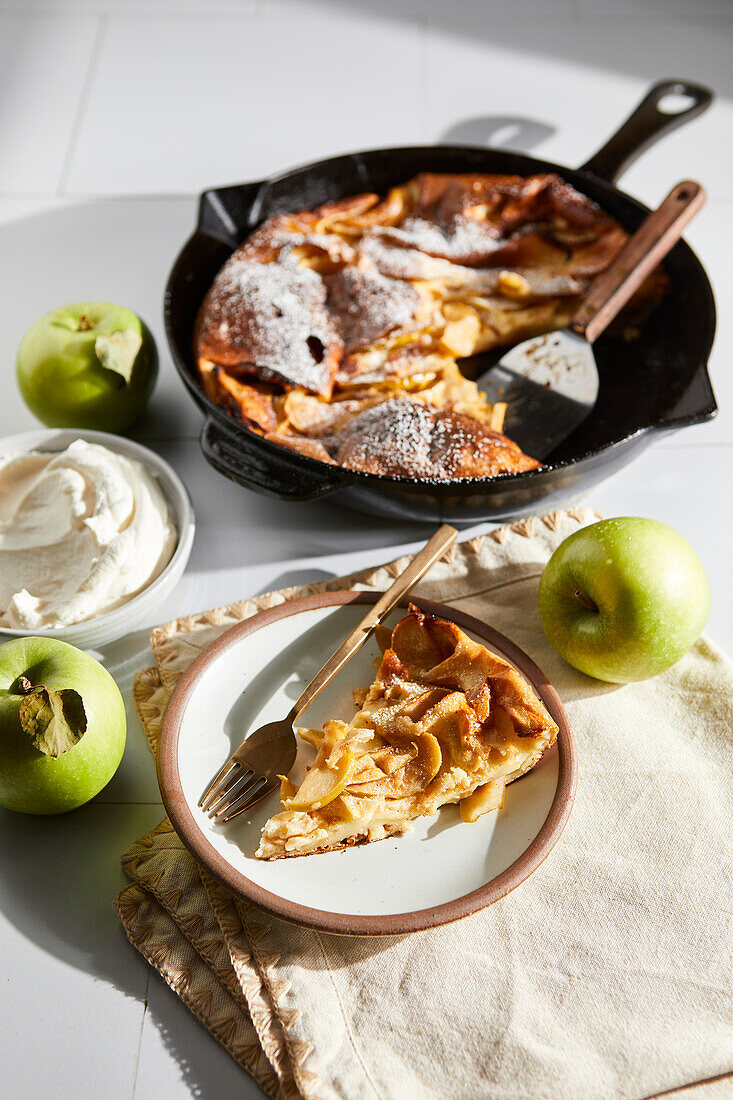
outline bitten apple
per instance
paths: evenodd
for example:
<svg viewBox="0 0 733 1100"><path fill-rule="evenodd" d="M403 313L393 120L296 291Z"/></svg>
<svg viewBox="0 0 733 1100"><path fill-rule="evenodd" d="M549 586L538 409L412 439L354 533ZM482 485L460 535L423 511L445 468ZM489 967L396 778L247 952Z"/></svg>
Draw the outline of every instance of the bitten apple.
<svg viewBox="0 0 733 1100"><path fill-rule="evenodd" d="M542 575L539 588L539 612L545 635L556 650L574 667L600 680L623 683L647 679L667 669L688 651L704 627L710 608L710 588L701 561L691 545L676 530L661 522L636 516L607 519L576 531L555 550Z"/></svg>
<svg viewBox="0 0 733 1100"><path fill-rule="evenodd" d="M126 738L126 719L123 701L112 675L94 658L62 640L45 637L18 638L0 645L0 806L31 814L55 814L76 808L93 798L111 779L121 760Z"/></svg>

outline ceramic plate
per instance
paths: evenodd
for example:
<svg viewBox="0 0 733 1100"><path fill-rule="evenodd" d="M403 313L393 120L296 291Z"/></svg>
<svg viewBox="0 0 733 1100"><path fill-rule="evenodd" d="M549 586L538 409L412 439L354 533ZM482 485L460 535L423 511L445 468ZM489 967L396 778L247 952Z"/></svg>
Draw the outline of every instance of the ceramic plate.
<svg viewBox="0 0 733 1100"><path fill-rule="evenodd" d="M338 852L267 862L254 859L263 823L280 808L277 791L226 825L213 824L195 805L211 778L246 735L264 723L284 717L307 682L365 614L365 605L377 599L372 593L334 592L292 601L263 612L234 627L203 652L179 682L164 716L159 757L159 780L168 815L181 838L199 862L233 892L284 919L328 932L366 935L395 934L427 928L465 916L504 896L536 869L557 841L570 813L575 788L576 760L573 734L558 695L535 664L509 640L480 621L444 605L416 600L427 611L452 620L471 636L506 658L531 682L561 729L557 743L531 773L507 787L504 807L472 824L462 823L456 806L444 807L436 817L419 819L410 833ZM299 724L320 727L327 718L350 719L354 713L352 690L372 683L378 648L373 636L301 718ZM300 744L291 777L299 783L316 752L310 745ZM391 627L404 612L398 609L384 621Z"/></svg>

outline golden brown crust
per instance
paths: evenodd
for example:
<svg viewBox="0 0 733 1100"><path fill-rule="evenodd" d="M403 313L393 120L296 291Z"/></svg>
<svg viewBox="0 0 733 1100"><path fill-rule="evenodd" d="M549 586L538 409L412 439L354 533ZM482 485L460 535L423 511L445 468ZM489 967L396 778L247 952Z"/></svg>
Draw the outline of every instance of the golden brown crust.
<svg viewBox="0 0 733 1100"><path fill-rule="evenodd" d="M373 474L402 477L459 479L493 476L538 468L539 462L523 453L520 448L503 434L492 430L479 421L448 409L438 409L421 402L402 397L391 399L356 416L347 423L333 439L333 458L339 465Z"/></svg>
<svg viewBox="0 0 733 1100"><path fill-rule="evenodd" d="M357 836L350 837L343 843L332 846L324 846L304 852L303 851L281 852L264 857L268 861L273 861L279 859L302 857L306 855L345 851L353 847L362 845L370 842L366 832ZM403 830L397 827L386 829L381 839L402 835Z"/></svg>
<svg viewBox="0 0 733 1100"><path fill-rule="evenodd" d="M287 387L299 386L325 397L330 397L336 372L343 353L343 343L336 330L333 319L326 306L327 288L321 275L310 268L276 262L262 263L251 258L245 248L234 253L219 273L202 304L197 327L197 358L225 368L236 368L240 377L245 374L266 382L276 381Z"/></svg>

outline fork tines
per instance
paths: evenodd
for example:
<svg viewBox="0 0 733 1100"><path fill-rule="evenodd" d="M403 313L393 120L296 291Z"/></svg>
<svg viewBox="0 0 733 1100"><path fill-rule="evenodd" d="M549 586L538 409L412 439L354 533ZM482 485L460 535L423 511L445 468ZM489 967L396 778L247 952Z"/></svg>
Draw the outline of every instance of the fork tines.
<svg viewBox="0 0 733 1100"><path fill-rule="evenodd" d="M223 792L224 794L229 788L229 784L224 784L225 778L229 776L232 771L236 769L238 765L236 761L230 758L222 767L212 780L202 795L198 802L198 807L206 813L219 798Z"/></svg>
<svg viewBox="0 0 733 1100"><path fill-rule="evenodd" d="M255 774L251 768L245 768L236 761L230 760L222 767L200 799L198 805L213 820L227 822L244 811L277 786L277 782Z"/></svg>

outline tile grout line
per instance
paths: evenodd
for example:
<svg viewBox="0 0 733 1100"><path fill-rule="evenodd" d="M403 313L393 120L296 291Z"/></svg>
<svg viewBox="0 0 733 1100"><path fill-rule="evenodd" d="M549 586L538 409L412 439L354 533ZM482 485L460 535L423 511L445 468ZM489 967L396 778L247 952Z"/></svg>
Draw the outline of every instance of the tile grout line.
<svg viewBox="0 0 733 1100"><path fill-rule="evenodd" d="M681 441L677 442L669 441L664 442L660 441L658 445L660 450L689 450L694 449L698 450L708 448L723 448L733 446L733 440L715 440L717 441L697 442L685 442Z"/></svg>
<svg viewBox="0 0 733 1100"><path fill-rule="evenodd" d="M152 968L148 967L146 977L145 995L142 1018L141 1018L139 1035L132 1089L131 1096L131 1100L134 1100L136 1092L142 1046L144 1025L146 1018L148 1009L149 989Z"/></svg>
<svg viewBox="0 0 733 1100"><path fill-rule="evenodd" d="M89 97L96 75L101 46L105 38L109 22L108 14L102 14L98 19L96 28L77 106L72 125L68 143L56 189L56 197L63 197L65 193L65 186L70 173L71 166L86 112Z"/></svg>
<svg viewBox="0 0 733 1100"><path fill-rule="evenodd" d="M92 803L96 806L151 806L160 807L160 809L165 809L161 800L152 800L96 800Z"/></svg>

